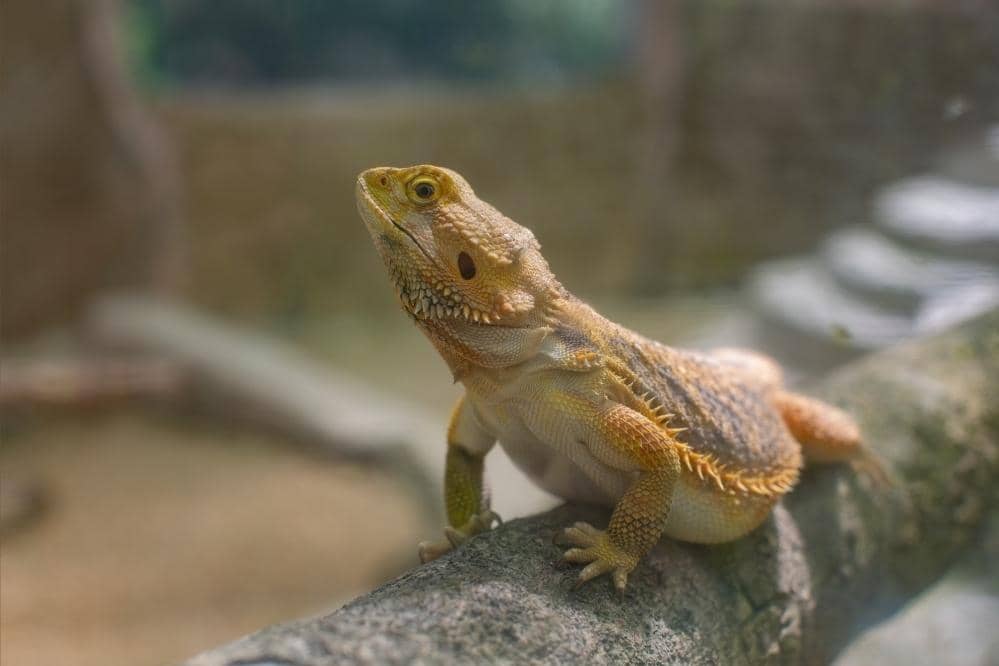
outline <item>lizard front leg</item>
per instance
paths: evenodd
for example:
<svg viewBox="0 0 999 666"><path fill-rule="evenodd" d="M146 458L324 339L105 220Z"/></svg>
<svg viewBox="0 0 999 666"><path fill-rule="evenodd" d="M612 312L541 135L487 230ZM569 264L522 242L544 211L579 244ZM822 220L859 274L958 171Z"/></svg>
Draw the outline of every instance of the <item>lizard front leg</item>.
<svg viewBox="0 0 999 666"><path fill-rule="evenodd" d="M565 537L574 547L564 553L563 561L571 563L586 563L578 578L577 586L605 573L611 573L614 585L620 593L624 590L630 572L661 538L669 514L674 487L680 473L680 461L673 437L668 431L632 409L619 404L610 404L594 411L589 425L595 436L588 448L603 464L639 473L615 506L607 531L601 531L582 521L565 530Z"/></svg>
<svg viewBox="0 0 999 666"><path fill-rule="evenodd" d="M483 466L485 456L495 443L495 438L485 432L464 396L458 402L453 412L448 430L444 488L445 506L449 525L444 530L446 539L438 542L423 542L419 544L419 556L423 563L436 559L476 534L490 529L494 521L499 521L499 516L490 509L483 488Z"/></svg>

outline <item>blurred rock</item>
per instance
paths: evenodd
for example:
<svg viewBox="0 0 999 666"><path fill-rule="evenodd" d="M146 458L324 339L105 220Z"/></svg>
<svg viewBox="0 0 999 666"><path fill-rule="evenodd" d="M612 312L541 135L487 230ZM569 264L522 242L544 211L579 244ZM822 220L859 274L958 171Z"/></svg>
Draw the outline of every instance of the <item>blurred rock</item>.
<svg viewBox="0 0 999 666"><path fill-rule="evenodd" d="M817 255L764 263L753 272L748 289L764 321L759 344L789 362L827 368L847 356L912 337L942 330L999 306L999 186L963 183L941 176L910 178L884 188L876 195L873 206L876 225L853 227L830 235ZM992 127L973 151L961 146L940 162L948 173L970 173L966 160L986 170L981 180L999 179L999 151L994 146L999 127ZM783 343L796 335L800 340L789 348Z"/></svg>
<svg viewBox="0 0 999 666"><path fill-rule="evenodd" d="M918 335L940 331L999 306L999 282L983 282L976 284L971 284L951 290L941 290L926 299L917 313L914 323L914 333Z"/></svg>
<svg viewBox="0 0 999 666"><path fill-rule="evenodd" d="M874 231L860 226L832 234L821 247L821 260L835 276L836 280L862 297L877 302L887 309L913 311L926 299L943 292L959 291L966 288L984 284L999 285L999 267L985 263L965 260L941 258L928 252L919 252L897 245Z"/></svg>
<svg viewBox="0 0 999 666"><path fill-rule="evenodd" d="M995 262L999 260L999 188L965 184L934 176L925 176L906 180L884 189L875 204L875 214L880 227L904 242L912 242L934 253L964 257L973 257ZM999 169L999 158L992 165L992 170Z"/></svg>
<svg viewBox="0 0 999 666"><path fill-rule="evenodd" d="M762 312L778 325L788 326L803 335L827 340L831 343L858 349L871 349L895 343L911 334L912 323L910 318L867 302L844 291L822 264L812 258L768 262L755 271L751 284L752 295Z"/></svg>

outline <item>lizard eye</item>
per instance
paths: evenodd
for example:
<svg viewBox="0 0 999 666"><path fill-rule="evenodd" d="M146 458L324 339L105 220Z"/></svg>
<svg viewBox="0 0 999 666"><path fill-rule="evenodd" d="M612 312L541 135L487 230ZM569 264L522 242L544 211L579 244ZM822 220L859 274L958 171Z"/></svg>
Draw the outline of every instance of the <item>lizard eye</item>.
<svg viewBox="0 0 999 666"><path fill-rule="evenodd" d="M458 265L459 271L463 279L468 280L472 279L476 273L476 269L473 259L465 252L463 251L458 254Z"/></svg>
<svg viewBox="0 0 999 666"><path fill-rule="evenodd" d="M414 180L409 187L409 194L410 198L415 203L423 205L428 204L437 199L438 195L438 187L435 181L429 178L425 177Z"/></svg>

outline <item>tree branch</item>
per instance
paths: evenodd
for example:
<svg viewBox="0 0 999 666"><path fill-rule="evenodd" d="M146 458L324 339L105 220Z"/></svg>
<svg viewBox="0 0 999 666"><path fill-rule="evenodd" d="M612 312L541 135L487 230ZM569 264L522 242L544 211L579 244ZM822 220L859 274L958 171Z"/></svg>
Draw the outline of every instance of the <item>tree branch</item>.
<svg viewBox="0 0 999 666"><path fill-rule="evenodd" d="M624 598L617 598L605 580L571 592L575 574L553 567L561 551L550 542L556 531L574 520L607 521L607 511L569 506L511 523L474 539L448 556L415 570L326 616L273 627L190 660L189 666L296 664L447 662L684 663L826 663L861 629L888 615L940 576L961 552L969 549L983 518L996 503L999 413L999 312L945 335L909 344L862 360L829 377L815 392L851 411L861 422L866 438L890 466L898 482L891 488L879 487L842 465L807 470L801 484L752 535L731 544L700 546L664 540L632 575Z"/></svg>
<svg viewBox="0 0 999 666"><path fill-rule="evenodd" d="M442 516L439 498L443 481L430 471L436 469L445 426L427 418L421 411L347 375L332 370L275 339L241 329L193 308L143 296L119 294L105 296L90 309L87 333L91 342L101 347L153 355L185 369L189 379L183 398L218 417L277 432L333 455L380 464L395 472L433 516Z"/></svg>
<svg viewBox="0 0 999 666"><path fill-rule="evenodd" d="M79 408L105 404L132 398L175 399L187 386L187 374L182 366L161 359L151 358L106 357L96 358L51 357L33 358L0 357L3 372L0 376L0 410L62 406Z"/></svg>

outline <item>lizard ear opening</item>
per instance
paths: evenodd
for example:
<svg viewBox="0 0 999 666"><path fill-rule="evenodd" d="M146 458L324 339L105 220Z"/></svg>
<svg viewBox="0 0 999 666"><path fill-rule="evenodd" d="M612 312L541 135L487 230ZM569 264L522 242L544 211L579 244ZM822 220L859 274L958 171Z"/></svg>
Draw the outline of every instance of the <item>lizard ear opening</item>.
<svg viewBox="0 0 999 666"><path fill-rule="evenodd" d="M463 279L468 280L474 278L476 271L476 267L474 262L470 255L463 251L459 253L457 260L459 271Z"/></svg>

